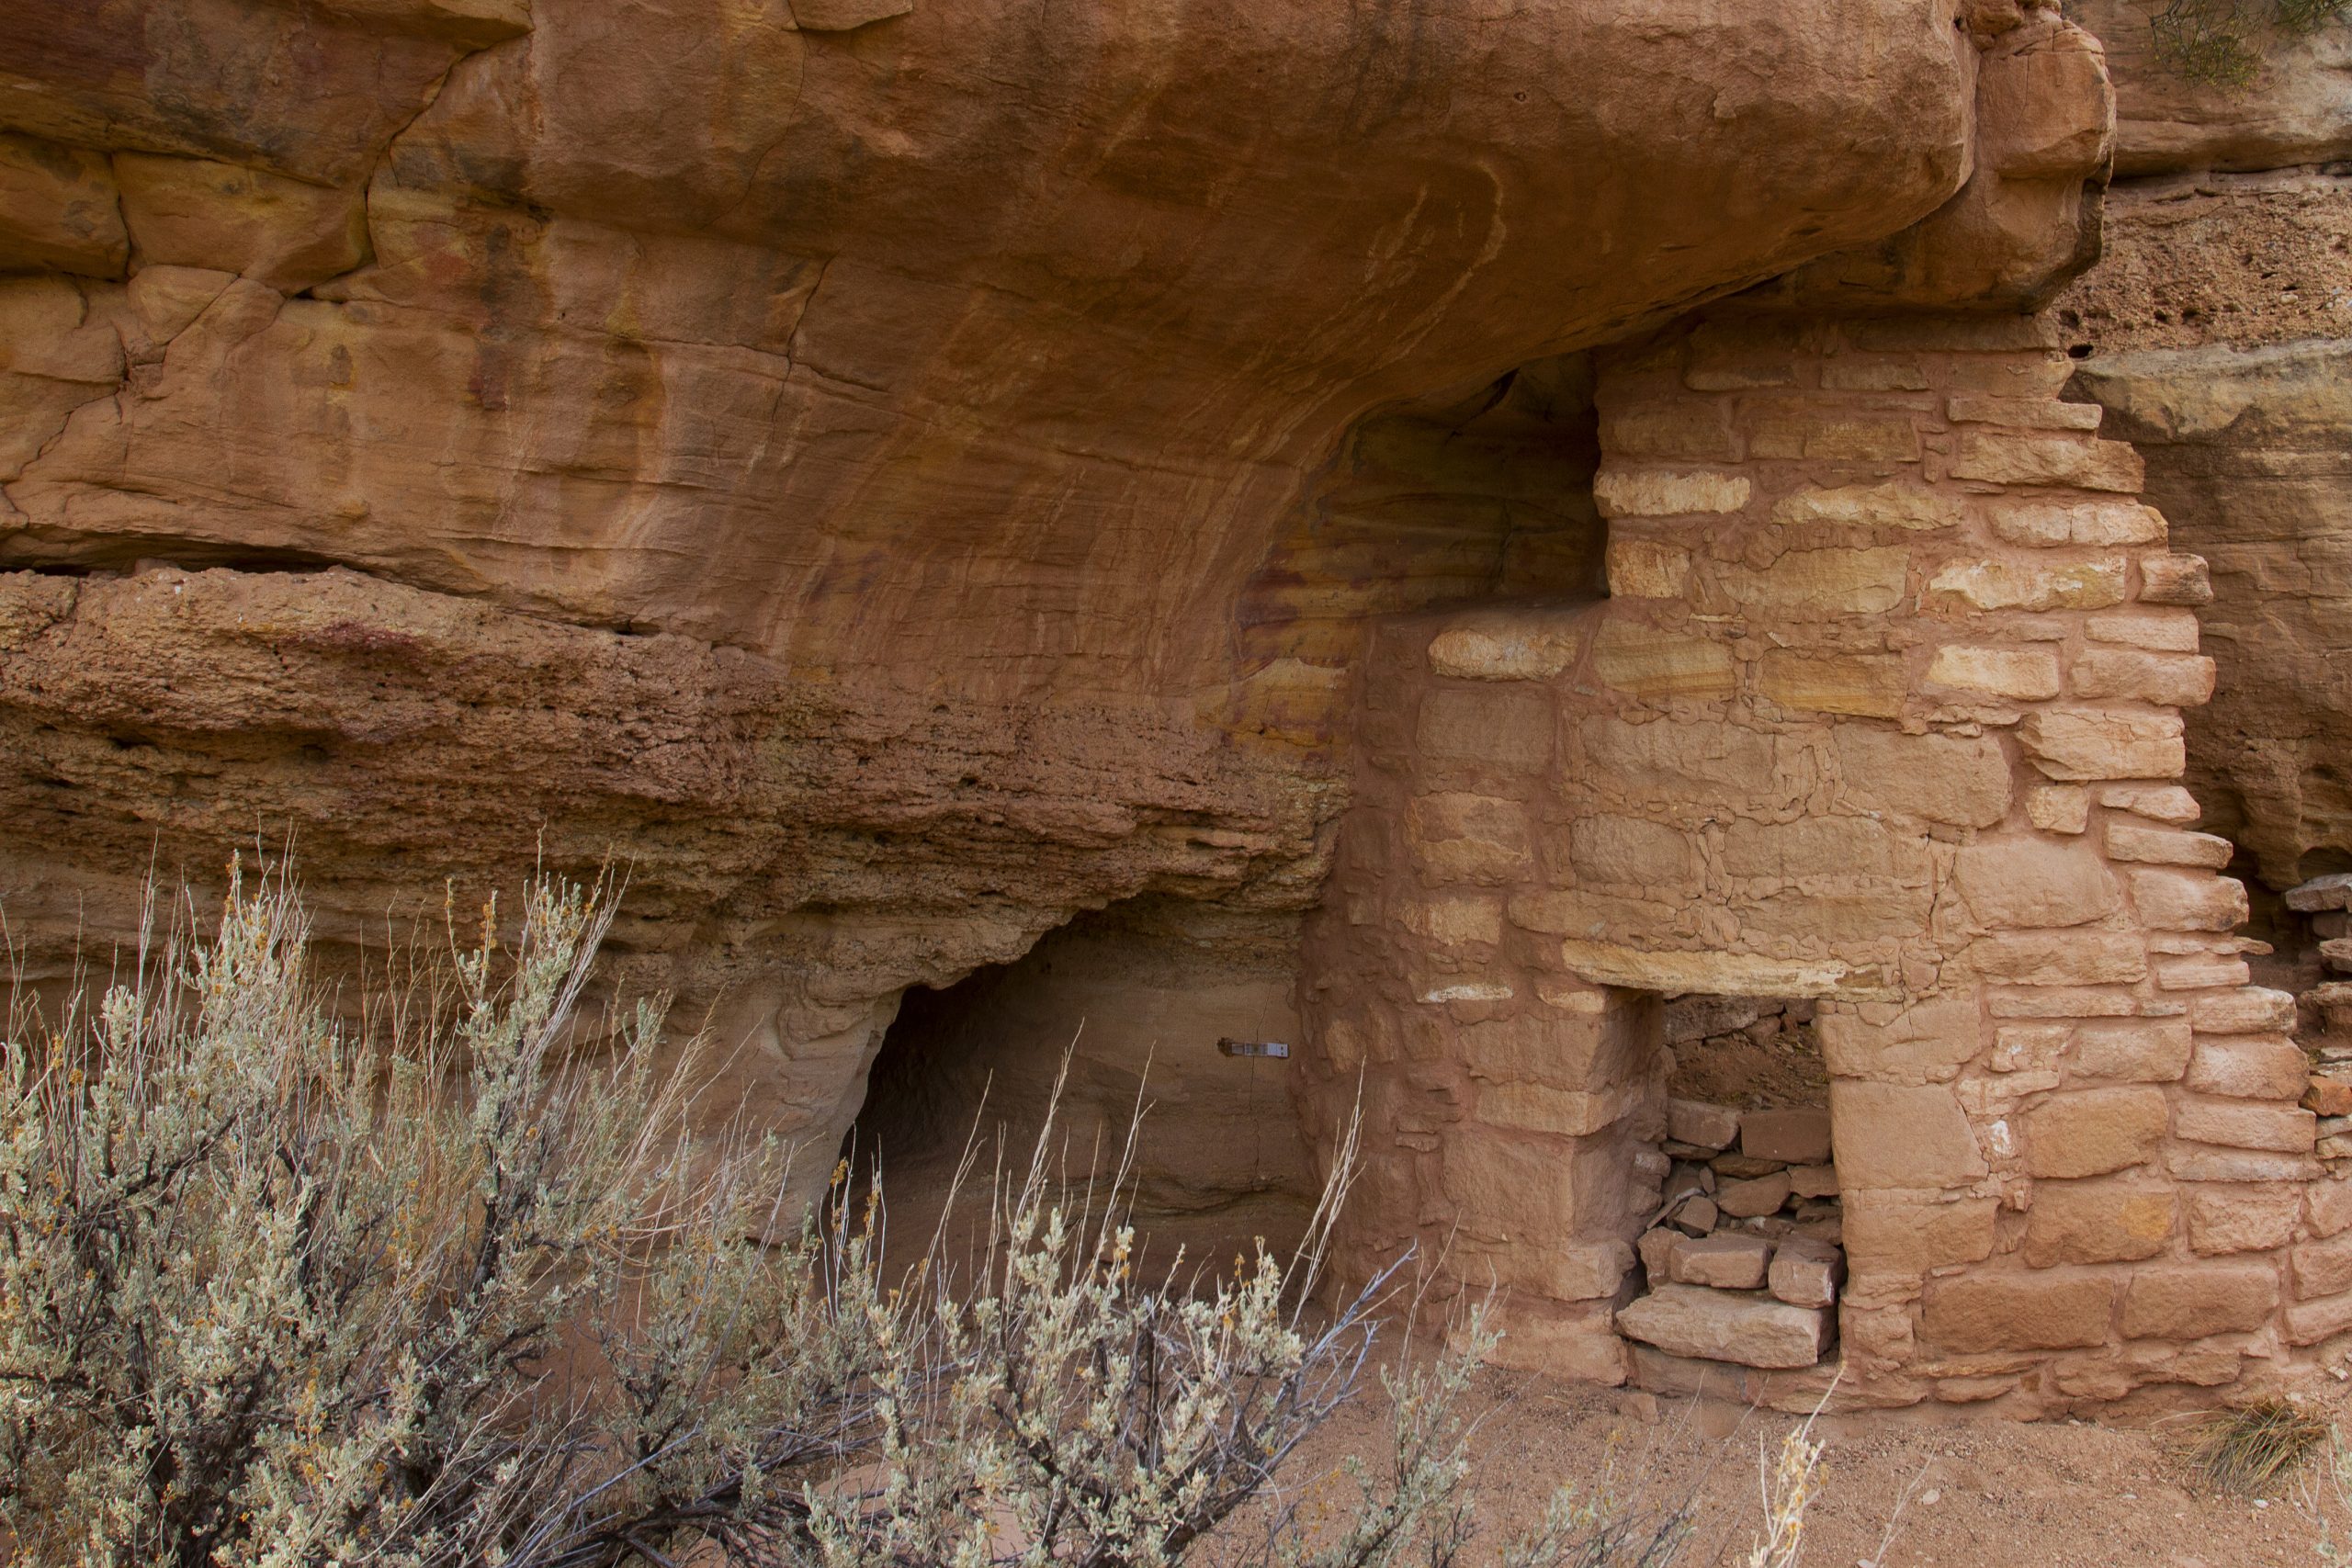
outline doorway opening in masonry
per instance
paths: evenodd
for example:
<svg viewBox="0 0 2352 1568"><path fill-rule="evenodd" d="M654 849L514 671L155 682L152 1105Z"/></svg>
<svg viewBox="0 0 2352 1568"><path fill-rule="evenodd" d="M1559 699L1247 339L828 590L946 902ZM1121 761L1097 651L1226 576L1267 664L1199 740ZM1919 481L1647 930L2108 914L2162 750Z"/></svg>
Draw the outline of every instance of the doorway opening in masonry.
<svg viewBox="0 0 2352 1568"><path fill-rule="evenodd" d="M1832 1148L1827 1072L1815 1031L1815 1004L1804 999L1689 994L1668 1000L1663 1010L1668 1093L1666 1134L1658 1146L1669 1163L1659 1203L1637 1243L1641 1293L1617 1314L1618 1329L1633 1345L1632 1381L1652 1389L1736 1394L1756 1404L1778 1401L1834 1371L1839 1297L1845 1276L1843 1218Z"/></svg>

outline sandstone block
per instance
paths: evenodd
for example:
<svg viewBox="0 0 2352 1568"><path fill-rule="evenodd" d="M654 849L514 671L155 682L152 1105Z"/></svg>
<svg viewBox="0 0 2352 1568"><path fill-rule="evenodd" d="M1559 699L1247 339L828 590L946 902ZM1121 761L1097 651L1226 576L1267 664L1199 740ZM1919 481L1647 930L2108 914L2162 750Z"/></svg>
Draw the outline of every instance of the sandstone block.
<svg viewBox="0 0 2352 1568"><path fill-rule="evenodd" d="M1715 1196L1721 1213L1735 1218L1755 1218L1777 1213L1790 1197L1791 1185L1785 1171L1747 1179L1724 1182Z"/></svg>
<svg viewBox="0 0 2352 1568"><path fill-rule="evenodd" d="M1913 1280L1932 1270L1983 1260L1991 1255L1996 1236L1996 1201L1989 1198L1973 1198L1946 1202L1880 1201L1847 1194L1843 1235L1851 1273Z"/></svg>
<svg viewBox="0 0 2352 1568"><path fill-rule="evenodd" d="M1754 1158L1735 1152L1714 1155L1709 1161L1709 1168L1724 1178L1734 1180L1745 1180L1777 1173L1786 1168L1781 1162Z"/></svg>
<svg viewBox="0 0 2352 1568"><path fill-rule="evenodd" d="M1816 1028L1826 1064L1838 1076L1914 1085L1947 1081L1982 1048L1980 1021L1974 998L1966 994L1931 998L1901 1010L1878 1004L1858 1012L1824 1013Z"/></svg>
<svg viewBox="0 0 2352 1568"><path fill-rule="evenodd" d="M2300 1100L2303 1107L2323 1117L2352 1115L2352 1077L2325 1074L2311 1074ZM2299 1059L2299 1066L2307 1066L2308 1060L2301 1050L2289 1042L2288 1046Z"/></svg>
<svg viewBox="0 0 2352 1568"><path fill-rule="evenodd" d="M1924 391L1929 385L1925 372L1916 361L1852 355L1840 355L1823 361L1820 367L1821 385L1827 389L1883 391L1889 390Z"/></svg>
<svg viewBox="0 0 2352 1568"><path fill-rule="evenodd" d="M2083 623L2086 637L2092 641L2178 653L2195 653L2199 646L2199 626L2194 614L2188 609L2132 608L2088 616Z"/></svg>
<svg viewBox="0 0 2352 1568"><path fill-rule="evenodd" d="M1951 470L1955 478L2004 484L2052 485L2096 491L2133 493L2143 488L2144 469L2139 456L2128 443L1995 430L1969 431L1960 434Z"/></svg>
<svg viewBox="0 0 2352 1568"><path fill-rule="evenodd" d="M2001 396L1970 392L1955 392L1947 399L1947 416L1954 423L1981 423L2014 428L2094 431L2099 427L2105 410L2097 404L2064 402L2040 398Z"/></svg>
<svg viewBox="0 0 2352 1568"><path fill-rule="evenodd" d="M1883 484L1801 490L1782 499L1772 510L1771 521L1785 526L1890 527L1912 531L1934 531L1956 525L1962 516L1959 503L1925 487L1892 482Z"/></svg>
<svg viewBox="0 0 2352 1568"><path fill-rule="evenodd" d="M2306 1216L2312 1234L2322 1237L2330 1236L2352 1228L2352 1178L2332 1175L2310 1184L2304 1193Z"/></svg>
<svg viewBox="0 0 2352 1568"><path fill-rule="evenodd" d="M2325 1300L2294 1303L2288 1306L2283 1314L2284 1334L2289 1343L2301 1347L2317 1344L2352 1328L2352 1294Z"/></svg>
<svg viewBox="0 0 2352 1568"><path fill-rule="evenodd" d="M1982 840L1962 848L1956 856L1954 876L1972 916L1987 927L2015 929L2068 927L2099 919L2120 908L2120 891L2102 860L2087 844L2057 848L2042 840L2021 837Z"/></svg>
<svg viewBox="0 0 2352 1568"><path fill-rule="evenodd" d="M1701 1237L1684 1237L1673 1247L1669 1258L1669 1275L1674 1282L1732 1290L1752 1290L1764 1286L1773 1246L1760 1236L1725 1233Z"/></svg>
<svg viewBox="0 0 2352 1568"><path fill-rule="evenodd" d="M2289 908L2301 912L2311 912L2344 909L2352 906L2352 874L2338 873L2312 878L2288 890L2282 897Z"/></svg>
<svg viewBox="0 0 2352 1568"><path fill-rule="evenodd" d="M2177 785L2148 785L2128 784L2103 786L2098 795L2101 805L2173 825L2196 822L2201 815L2201 808L2188 790Z"/></svg>
<svg viewBox="0 0 2352 1568"><path fill-rule="evenodd" d="M2027 701L2055 698L2061 689L2057 657L2048 649L1948 645L1936 650L1926 676L1930 683L1973 694Z"/></svg>
<svg viewBox="0 0 2352 1568"><path fill-rule="evenodd" d="M1720 1150L1731 1147L1739 1136L1740 1118L1737 1109L1679 1098L1668 1100L1668 1135L1678 1141L1708 1149Z"/></svg>
<svg viewBox="0 0 2352 1568"><path fill-rule="evenodd" d="M2113 1089L2068 1091L2050 1097L2021 1118L2027 1143L2026 1169L2036 1177L2064 1179L2101 1175L2143 1163L2154 1156L2166 1134L2167 1108L2163 1091L2153 1089Z"/></svg>
<svg viewBox="0 0 2352 1568"><path fill-rule="evenodd" d="M1762 695L1786 708L1860 716L1894 717L1901 715L1907 688L1901 658L1895 655L1815 655L1785 649L1767 649L1758 663L1758 689Z"/></svg>
<svg viewBox="0 0 2352 1568"><path fill-rule="evenodd" d="M2164 957L2154 964L2155 980L2160 988L2167 991L2196 990L2240 987L2251 982L2251 967L2243 960L2225 953L2204 953Z"/></svg>
<svg viewBox="0 0 2352 1568"><path fill-rule="evenodd" d="M1898 834L1881 824L1860 816L1823 816L1776 823L1737 819L1725 829L1722 842L1723 870L1735 878L1784 881L1830 877L1887 877L1924 886L1928 869L1928 858L1915 838Z"/></svg>
<svg viewBox="0 0 2352 1568"><path fill-rule="evenodd" d="M2086 831L2090 801L2087 791L2076 785L2034 785L2027 791L2026 807L2029 819L2038 829L2071 835Z"/></svg>
<svg viewBox="0 0 2352 1568"><path fill-rule="evenodd" d="M1733 513L1746 506L1751 495L1751 481L1747 476L1724 472L1630 468L1604 463L1594 481L1594 499L1603 517L1653 517Z"/></svg>
<svg viewBox="0 0 2352 1568"><path fill-rule="evenodd" d="M1552 750L1553 707L1545 693L1514 687L1439 688L1429 692L1421 701L1417 734L1419 749L1432 760L1515 773L1541 772L1549 765Z"/></svg>
<svg viewBox="0 0 2352 1568"><path fill-rule="evenodd" d="M1951 1351L1977 1352L2079 1348L2105 1344L2109 1338L2117 1287L2109 1275L2029 1270L1967 1274L1929 1283L1925 1301L1922 1331L1929 1341Z"/></svg>
<svg viewBox="0 0 2352 1568"><path fill-rule="evenodd" d="M1761 570L1737 563L1719 566L1715 581L1730 602L1751 616L1814 620L1858 615L1882 615L1903 600L1908 566L1908 552L1899 546L1859 548L1821 547L1792 549Z"/></svg>
<svg viewBox="0 0 2352 1568"><path fill-rule="evenodd" d="M1947 1188L1963 1185L1985 1175L1985 1165L1957 1098L1949 1088L1834 1081L1830 1092L1836 1162L1847 1188Z"/></svg>
<svg viewBox="0 0 2352 1568"><path fill-rule="evenodd" d="M1612 454L1634 457L1699 462L1737 463L1744 457L1738 438L1731 427L1725 403L1720 400L1673 399L1606 408L1601 413L1600 431L1603 446Z"/></svg>
<svg viewBox="0 0 2352 1568"><path fill-rule="evenodd" d="M1841 960L1781 959L1717 951L1653 950L1611 942L1570 938L1563 941L1559 948L1561 967L1597 984L1674 993L1699 991L1743 992L1764 995L1827 991L1848 983L1854 971Z"/></svg>
<svg viewBox="0 0 2352 1568"><path fill-rule="evenodd" d="M2235 1036L2206 1036L2199 1040L2185 1078L2186 1087L2199 1092L2238 1099L2291 1101L2303 1097L2309 1084L2309 1058L2301 1047L2281 1034ZM2312 1105L2305 1099L2306 1107L2323 1114L2338 1114Z"/></svg>
<svg viewBox="0 0 2352 1568"><path fill-rule="evenodd" d="M2119 649L2090 649L2076 658L2069 672L2075 695L2089 699L2123 699L2177 707L2199 706L2211 700L2216 681L2213 660L2195 654L2166 654Z"/></svg>
<svg viewBox="0 0 2352 1568"><path fill-rule="evenodd" d="M1829 1160L1831 1150L1831 1125L1826 1108L1797 1107L1747 1111L1740 1117L1740 1149L1749 1156L1795 1165L1817 1165Z"/></svg>
<svg viewBox="0 0 2352 1568"><path fill-rule="evenodd" d="M1981 611L2013 610L2045 612L2064 609L2098 609L2121 603L2125 595L2126 562L2122 556L2110 556L2082 562L2055 565L1998 559L1951 562L1940 568L1928 584L1927 596L1930 604L1962 604Z"/></svg>
<svg viewBox="0 0 2352 1568"><path fill-rule="evenodd" d="M2145 976L2148 968L2143 939L2129 931L2012 931L1985 937L1971 943L1962 955L1969 973L2013 984L2044 986L2088 986L2132 983Z"/></svg>
<svg viewBox="0 0 2352 1568"><path fill-rule="evenodd" d="M2139 599L2144 604L2195 606L2211 603L2213 595L2207 561L2196 555L2166 553L2142 556L2139 560L2142 585Z"/></svg>
<svg viewBox="0 0 2352 1568"><path fill-rule="evenodd" d="M2188 1184L2182 1189L2189 1247L2201 1257L2270 1250L2286 1245L2292 1237L2301 1204L2301 1195L2291 1189L2232 1187Z"/></svg>
<svg viewBox="0 0 2352 1568"><path fill-rule="evenodd" d="M1769 1270L1769 1287L1775 1299L1801 1307L1827 1308L1834 1305L1846 1273L1844 1255L1836 1247L1794 1235L1776 1247Z"/></svg>
<svg viewBox="0 0 2352 1568"><path fill-rule="evenodd" d="M2023 1250L2027 1263L2038 1269L2061 1264L2098 1264L2144 1259L2163 1252L2174 1228L2176 1206L2170 1189L2110 1181L2050 1181L2036 1184Z"/></svg>
<svg viewBox="0 0 2352 1568"><path fill-rule="evenodd" d="M2053 1067L2075 1033L2071 1026L2063 1024L2001 1025L1995 1031L1995 1044L1987 1064L1990 1071L2005 1074L2030 1073L2038 1075ZM2187 1040L2183 1038L2182 1054L2186 1058Z"/></svg>
<svg viewBox="0 0 2352 1568"><path fill-rule="evenodd" d="M1694 840L1676 829L1645 819L1611 814L1600 814L1573 822L1569 831L1569 863L1580 880L1600 886L1631 887L1657 897L1686 897L1697 893L1703 885L1703 867Z"/></svg>
<svg viewBox="0 0 2352 1568"><path fill-rule="evenodd" d="M1472 794L1441 792L1414 797L1408 806L1407 828L1416 861L1430 881L1493 883L1518 879L1532 867L1532 850L1523 807L1514 800Z"/></svg>
<svg viewBox="0 0 2352 1568"><path fill-rule="evenodd" d="M2293 1294L2302 1299L2340 1294L2352 1290L2352 1235L2341 1235L2331 1239L2310 1241L2296 1246L2290 1254L2290 1275Z"/></svg>
<svg viewBox="0 0 2352 1568"><path fill-rule="evenodd" d="M1757 1022L1763 1014L1759 1004L1752 998L1699 994L1676 998L1666 1002L1663 1010L1663 1034L1668 1044L1678 1044L1743 1030Z"/></svg>
<svg viewBox="0 0 2352 1568"><path fill-rule="evenodd" d="M2267 1265L2207 1263L2146 1266L2134 1272L2125 1292L2120 1327L2126 1338L2196 1339L2217 1333L2251 1331L2262 1327L2279 1304L2277 1273Z"/></svg>
<svg viewBox="0 0 2352 1568"><path fill-rule="evenodd" d="M2094 547L2152 543L2163 537L2164 525L2160 513L2133 501L2103 501L2066 503L2009 497L1990 506L1990 522L1996 535L2007 542L2034 547Z"/></svg>
<svg viewBox="0 0 2352 1568"><path fill-rule="evenodd" d="M1789 1171L1792 1195L1799 1199L1815 1199L1838 1196L1839 1187L1835 1164L1794 1165Z"/></svg>
<svg viewBox="0 0 2352 1568"><path fill-rule="evenodd" d="M2244 922L2248 913L2246 896L2242 884L2232 878L2171 871L2146 870L2130 872L2127 880L2137 912L2144 925L2158 931L2229 931Z"/></svg>
<svg viewBox="0 0 2352 1568"><path fill-rule="evenodd" d="M2191 1060L2193 1035L2187 1020L2175 1016L2085 1021L2078 1032L2069 1077L2131 1082L2173 1082L2181 1078Z"/></svg>
<svg viewBox="0 0 2352 1568"><path fill-rule="evenodd" d="M1654 1284L1668 1280L1670 1277L1671 1257L1676 1245L1688 1240L1680 1232L1661 1226L1645 1231L1636 1243L1636 1251L1647 1279Z"/></svg>
<svg viewBox="0 0 2352 1568"><path fill-rule="evenodd" d="M2180 1137L2197 1143L2292 1154L2310 1153L2316 1140L2316 1120L2312 1112L2297 1108L2233 1101L2199 1100L2183 1100L2176 1110L2175 1129Z"/></svg>
<svg viewBox="0 0 2352 1568"><path fill-rule="evenodd" d="M1765 1296L1748 1295L1671 1283L1620 1310L1616 1325L1625 1336L1671 1353L1768 1369L1793 1369L1812 1366L1828 1347L1834 1324L1826 1312L1794 1306Z"/></svg>
<svg viewBox="0 0 2352 1568"><path fill-rule="evenodd" d="M2177 1180L2205 1182L2299 1182L2311 1179L2316 1168L2310 1156L2252 1151L2237 1148L2182 1145L2166 1152L2165 1168Z"/></svg>
<svg viewBox="0 0 2352 1568"><path fill-rule="evenodd" d="M1827 461L1892 464L1916 460L1919 452L1917 433L1908 414L1849 412L1839 404L1807 402L1785 398L1753 400L1744 413L1751 456L1766 459L1810 458Z"/></svg>
<svg viewBox="0 0 2352 1568"><path fill-rule="evenodd" d="M2298 1018L2295 997L2290 993L2267 987L2247 987L2222 995L2199 998L2190 1004L2190 1021L2200 1033L2229 1034L2266 1032L2290 1033L2297 1026Z"/></svg>
<svg viewBox="0 0 2352 1568"><path fill-rule="evenodd" d="M1699 1236L1712 1233L1720 1221L1720 1213L1712 1199L1704 1196L1696 1196L1684 1199L1676 1208L1669 1223L1690 1236Z"/></svg>
<svg viewBox="0 0 2352 1568"><path fill-rule="evenodd" d="M2118 820L2108 823L2105 837L2109 857L2117 861L2200 867L2218 871L2228 864L2235 851L2229 840L2214 835L2158 828L2147 828Z"/></svg>
<svg viewBox="0 0 2352 1568"><path fill-rule="evenodd" d="M369 254L365 191L316 186L255 168L192 158L121 152L113 158L125 223L144 261L234 272L284 293L297 292L358 266Z"/></svg>
<svg viewBox="0 0 2352 1568"><path fill-rule="evenodd" d="M1729 697L1736 688L1735 662L1728 645L1710 638L1669 630L1616 615L1604 622L1594 637L1592 658L1593 672L1611 686L1637 696L1717 700Z"/></svg>
<svg viewBox="0 0 2352 1568"><path fill-rule="evenodd" d="M51 270L103 279L122 276L128 260L128 239L120 214L115 179L106 155L18 135L0 133L0 272Z"/></svg>
<svg viewBox="0 0 2352 1568"><path fill-rule="evenodd" d="M1662 542L1638 538L1612 537L1607 544L1605 570L1611 597L1679 599L1687 593L1690 579L1691 560L1689 551Z"/></svg>
<svg viewBox="0 0 2352 1568"><path fill-rule="evenodd" d="M1842 795L1859 807L1948 825L1984 828L1998 823L2007 812L2012 792L2011 770L1997 740L1991 737L1915 736L1850 723L1838 727L1832 734Z"/></svg>
<svg viewBox="0 0 2352 1568"><path fill-rule="evenodd" d="M1578 638L1575 629L1552 617L1531 614L1519 615L1489 612L1440 632L1430 642L1427 655L1433 673L1451 678L1499 681L1547 679L1564 672L1578 655Z"/></svg>
<svg viewBox="0 0 2352 1568"><path fill-rule="evenodd" d="M2185 766L2183 727L2178 716L2129 714L2098 709L2047 708L2026 715L2017 731L2029 758L2045 776L2063 781L2177 777Z"/></svg>

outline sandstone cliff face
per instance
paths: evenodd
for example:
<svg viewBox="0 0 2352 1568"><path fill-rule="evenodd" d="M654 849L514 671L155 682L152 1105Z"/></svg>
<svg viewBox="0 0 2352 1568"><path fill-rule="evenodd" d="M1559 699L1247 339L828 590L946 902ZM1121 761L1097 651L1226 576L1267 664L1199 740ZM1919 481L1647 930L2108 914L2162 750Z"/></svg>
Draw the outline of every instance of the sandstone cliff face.
<svg viewBox="0 0 2352 1568"><path fill-rule="evenodd" d="M2119 82L2118 174L2133 176L2109 191L2104 259L2058 305L2080 367L2077 391L2104 404L2149 461L2149 498L2170 517L2177 542L2211 560L2215 600L2205 615L2207 647L2220 665L2217 696L2189 725L2190 781L2212 828L2238 842L2251 871L2273 892L2352 864L2352 797L2340 764L2351 702L2339 670L2351 645L2342 560L2352 534L2352 408L2346 405L2345 373L2352 332L2352 185L2341 161L2352 148L2352 30L2335 26L2276 49L2257 81L2239 91L2193 85L2153 59L2145 19L2123 5L2085 20L2102 31Z"/></svg>
<svg viewBox="0 0 2352 1568"><path fill-rule="evenodd" d="M970 0L676 0L648 6L480 0L30 0L0 17L0 799L15 829L4 871L13 929L53 959L70 932L122 933L136 906L119 867L212 872L229 841L293 838L308 877L351 938L401 900L619 854L632 865L628 976L674 987L751 1048L741 1090L789 1130L836 1136L900 990L1012 959L1071 912L1148 893L1280 914L1312 903L1339 802L1335 724L1363 615L1508 592L1578 592L1594 581L1589 502L1467 468L1451 432L1589 464L1571 361L1486 391L1514 367L1624 334L1817 255L1894 234L1950 199L1972 173L1981 37L1909 0L1791 0L1736 10L1651 0L1500 13L1468 0L1396 10L1193 2L1024 9ZM1383 525L1383 494L1438 496L1453 516Z"/></svg>

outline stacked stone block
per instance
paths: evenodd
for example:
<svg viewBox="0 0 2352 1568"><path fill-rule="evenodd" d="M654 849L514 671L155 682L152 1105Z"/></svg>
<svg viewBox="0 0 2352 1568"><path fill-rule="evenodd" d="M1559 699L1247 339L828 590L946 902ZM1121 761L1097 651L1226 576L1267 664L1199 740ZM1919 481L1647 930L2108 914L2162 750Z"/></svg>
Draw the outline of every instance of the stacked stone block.
<svg viewBox="0 0 2352 1568"><path fill-rule="evenodd" d="M2287 1373L2352 1324L2352 1207L2319 1166L2291 996L2249 987L2226 841L2190 830L2179 709L2211 693L2192 607L2207 593L2201 561L2168 551L2130 446L2098 436L2098 410L2060 400L2071 365L2023 318L1787 323L1723 318L1605 362L1600 382L1610 601L1399 619L1378 626L1363 687L1363 759L1327 910L1308 941L1306 1111L1327 1141L1360 1086L1376 1168L1348 1240L1359 1268L1408 1241L1459 1236L1445 1267L1464 1285L1508 1288L1511 1359L1605 1379L1639 1371L1609 1328L1632 1291L1630 1247L1660 1195L1658 996L1701 991L1817 998L1845 1213L1841 1397L1873 1403L2003 1401L2029 1412Z"/></svg>

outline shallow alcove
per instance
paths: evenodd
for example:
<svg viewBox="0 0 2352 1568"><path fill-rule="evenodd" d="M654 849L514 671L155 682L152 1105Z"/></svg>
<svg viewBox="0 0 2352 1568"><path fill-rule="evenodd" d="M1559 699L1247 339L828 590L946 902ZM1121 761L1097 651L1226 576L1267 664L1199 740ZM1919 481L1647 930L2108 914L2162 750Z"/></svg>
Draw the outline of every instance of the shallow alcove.
<svg viewBox="0 0 2352 1568"><path fill-rule="evenodd" d="M1042 1130L1066 1055L1069 1069L1048 1146L1057 1169L1072 1182L1106 1179L1118 1170L1131 1120L1144 1112L1129 1172L1136 1211L1159 1233L1216 1245L1285 1244L1302 1224L1312 1180L1292 1105L1288 1057L1236 1053L1238 1046L1290 1045L1298 1030L1291 998L1296 938L1291 918L1236 915L1181 901L1142 898L1079 916L1013 963L981 970L946 987L910 989L870 1070L865 1105L843 1146L865 1176L879 1163L895 1213L933 1213L968 1140L978 1138L982 1184L1001 1145L1008 1166L1023 1167Z"/></svg>

